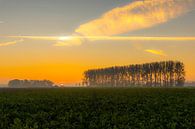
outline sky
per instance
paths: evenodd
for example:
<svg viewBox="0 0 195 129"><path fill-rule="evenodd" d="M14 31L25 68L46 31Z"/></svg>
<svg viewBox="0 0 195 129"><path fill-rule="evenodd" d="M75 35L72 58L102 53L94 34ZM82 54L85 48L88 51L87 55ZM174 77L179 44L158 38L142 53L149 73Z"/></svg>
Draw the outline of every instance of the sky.
<svg viewBox="0 0 195 129"><path fill-rule="evenodd" d="M6 83L11 79L48 79L54 81L55 83L72 84L81 82L84 71L88 69L121 65L137 64L141 63L166 60L177 60L185 62L186 72L186 79L190 81L195 80L195 26L195 0L103 0L15 0L0 0L0 83Z"/></svg>

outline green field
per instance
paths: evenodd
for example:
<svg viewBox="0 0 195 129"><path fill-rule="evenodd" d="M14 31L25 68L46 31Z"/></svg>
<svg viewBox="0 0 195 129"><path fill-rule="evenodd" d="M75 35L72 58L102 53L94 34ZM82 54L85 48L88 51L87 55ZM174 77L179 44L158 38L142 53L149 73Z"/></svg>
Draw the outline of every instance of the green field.
<svg viewBox="0 0 195 129"><path fill-rule="evenodd" d="M119 129L117 128L124 129L195 129L195 89L191 88L64 88L55 89L0 89L0 129L73 129Z"/></svg>

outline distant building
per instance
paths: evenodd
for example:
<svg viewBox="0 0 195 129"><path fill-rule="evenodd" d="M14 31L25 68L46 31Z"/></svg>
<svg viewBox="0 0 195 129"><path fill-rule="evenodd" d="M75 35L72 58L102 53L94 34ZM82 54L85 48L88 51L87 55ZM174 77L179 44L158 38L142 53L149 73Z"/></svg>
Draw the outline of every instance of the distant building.
<svg viewBox="0 0 195 129"><path fill-rule="evenodd" d="M23 80L13 79L15 80L10 80L8 84L9 87L12 88L45 88L43 87L48 88L53 87L55 86L53 82L49 80Z"/></svg>

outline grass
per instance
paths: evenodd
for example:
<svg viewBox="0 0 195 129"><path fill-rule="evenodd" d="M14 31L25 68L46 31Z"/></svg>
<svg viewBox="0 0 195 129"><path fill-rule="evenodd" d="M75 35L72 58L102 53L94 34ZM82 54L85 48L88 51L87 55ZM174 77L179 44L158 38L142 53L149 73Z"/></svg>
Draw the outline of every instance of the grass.
<svg viewBox="0 0 195 129"><path fill-rule="evenodd" d="M73 129L89 129L87 128L96 129L139 129L195 129L195 88L63 88L55 89L0 89L0 129Z"/></svg>

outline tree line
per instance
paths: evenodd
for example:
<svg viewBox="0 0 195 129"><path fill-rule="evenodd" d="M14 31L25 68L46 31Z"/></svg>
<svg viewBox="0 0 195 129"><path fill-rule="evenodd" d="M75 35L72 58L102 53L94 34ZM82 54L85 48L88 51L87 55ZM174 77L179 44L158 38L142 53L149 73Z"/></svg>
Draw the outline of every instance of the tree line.
<svg viewBox="0 0 195 129"><path fill-rule="evenodd" d="M48 80L23 80L13 79L15 80L10 80L8 84L9 87L14 88L26 88L41 87L53 87L54 85L54 83L52 81Z"/></svg>
<svg viewBox="0 0 195 129"><path fill-rule="evenodd" d="M157 62L149 63L139 64L124 66L117 66L106 68L94 69L88 70L84 72L84 77L83 81L84 85L89 86L111 86L115 87L119 86L123 87L124 86L160 86L164 87L175 86L183 86L185 82L185 74L184 63L183 63L179 61L160 61L162 62Z"/></svg>

